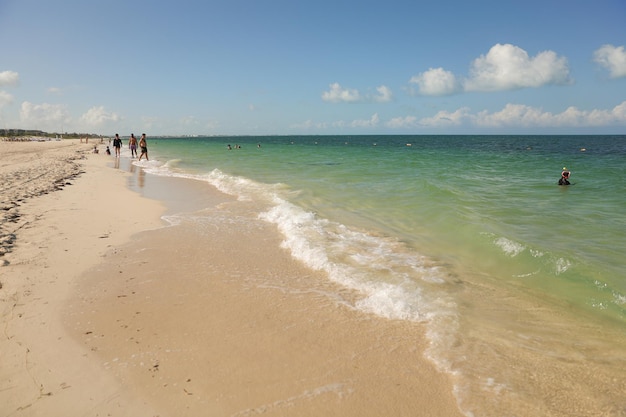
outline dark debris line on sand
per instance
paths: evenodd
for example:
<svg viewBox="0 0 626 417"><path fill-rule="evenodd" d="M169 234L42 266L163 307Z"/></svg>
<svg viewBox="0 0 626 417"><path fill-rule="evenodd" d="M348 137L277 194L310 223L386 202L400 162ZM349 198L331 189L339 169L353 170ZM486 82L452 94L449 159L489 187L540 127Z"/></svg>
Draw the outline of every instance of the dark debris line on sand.
<svg viewBox="0 0 626 417"><path fill-rule="evenodd" d="M48 159L42 158L36 168L30 164L26 167L18 165L14 169L4 173L0 178L0 267L10 264L3 256L11 252L17 239L17 232L28 223L21 218L19 207L25 200L55 191L61 190L66 185L72 184L68 181L85 172L77 160L85 159L85 151L81 150ZM2 288L2 282L0 282L0 288Z"/></svg>

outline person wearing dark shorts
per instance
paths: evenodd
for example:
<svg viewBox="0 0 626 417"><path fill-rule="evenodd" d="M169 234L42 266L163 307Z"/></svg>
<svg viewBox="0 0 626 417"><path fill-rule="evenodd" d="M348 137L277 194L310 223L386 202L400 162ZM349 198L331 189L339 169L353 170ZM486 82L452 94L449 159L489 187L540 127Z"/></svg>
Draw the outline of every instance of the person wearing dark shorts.
<svg viewBox="0 0 626 417"><path fill-rule="evenodd" d="M145 154L146 160L150 160L148 158L148 150L147 148L146 133L142 134L141 138L139 142L139 146L141 150L141 153L139 157L139 162Z"/></svg>
<svg viewBox="0 0 626 417"><path fill-rule="evenodd" d="M122 144L122 140L120 139L119 134L116 133L115 135L115 139L113 141L113 146L115 151L115 155L116 157L120 157L120 153Z"/></svg>
<svg viewBox="0 0 626 417"><path fill-rule="evenodd" d="M132 158L136 158L137 156L137 141L133 134L132 133L129 139L129 147L131 151L131 156Z"/></svg>

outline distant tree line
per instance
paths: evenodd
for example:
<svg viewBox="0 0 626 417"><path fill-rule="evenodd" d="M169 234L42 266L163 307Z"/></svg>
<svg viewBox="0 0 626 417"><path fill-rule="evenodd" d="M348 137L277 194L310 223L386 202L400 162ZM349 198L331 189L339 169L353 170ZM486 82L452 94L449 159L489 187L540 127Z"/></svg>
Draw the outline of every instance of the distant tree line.
<svg viewBox="0 0 626 417"><path fill-rule="evenodd" d="M83 138L100 138L101 135L85 133L70 133L66 132L62 133L54 132L46 132L38 130L14 129L5 129L0 131L0 135L7 137L22 137L26 136L31 137L61 137L70 139Z"/></svg>

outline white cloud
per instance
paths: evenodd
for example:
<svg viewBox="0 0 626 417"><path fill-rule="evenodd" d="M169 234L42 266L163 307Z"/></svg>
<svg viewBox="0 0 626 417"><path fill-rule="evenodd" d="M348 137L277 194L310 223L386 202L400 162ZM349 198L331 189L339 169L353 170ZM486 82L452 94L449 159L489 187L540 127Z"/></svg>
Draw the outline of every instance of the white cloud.
<svg viewBox="0 0 626 417"><path fill-rule="evenodd" d="M476 59L472 64L470 71L470 77L465 84L465 91L488 91L507 90L532 87L537 87L550 84L566 84L570 83L568 63L566 58L557 56L554 51L544 51L531 58L525 50L510 44L495 44L487 54Z"/></svg>
<svg viewBox="0 0 626 417"><path fill-rule="evenodd" d="M375 102L382 103L391 101L393 98L393 93L389 87L382 85L376 88L377 94L372 95L368 94L363 96L357 89L350 89L344 88L338 83L329 84L330 90L322 93L322 99L327 102L331 102L335 103L342 102L352 103L357 102Z"/></svg>
<svg viewBox="0 0 626 417"><path fill-rule="evenodd" d="M386 127L392 129L439 128L480 128L488 130L496 128L521 129L544 128L568 128L593 127L626 126L626 100L611 109L580 110L575 107L570 107L559 113L546 112L540 108L517 104L508 104L501 109L493 112L485 110L473 113L469 107L462 107L454 111L440 110L433 116L420 119L414 116L394 117L385 122L381 121L377 112L368 119L358 119L351 121L339 120L331 123L315 122L310 119L300 124L292 125L291 128L308 130L333 128L340 129L358 128L363 129L371 129L378 128L382 124Z"/></svg>
<svg viewBox="0 0 626 417"><path fill-rule="evenodd" d="M624 46L616 47L608 44L604 45L594 52L594 61L609 70L611 78L617 78L626 77L626 52Z"/></svg>
<svg viewBox="0 0 626 417"><path fill-rule="evenodd" d="M339 83L330 84L330 91L322 92L322 100L329 102L356 102L361 100L361 97L359 91L354 89L346 89L342 87Z"/></svg>
<svg viewBox="0 0 626 417"><path fill-rule="evenodd" d="M541 109L523 105L517 105L509 104L502 110L498 112L489 114L486 112L479 113L475 119L474 124L478 126L493 127L511 126L528 127L596 127L626 123L626 101L610 110L597 110L586 111L571 107L560 113L556 114L549 112L543 112Z"/></svg>
<svg viewBox="0 0 626 417"><path fill-rule="evenodd" d="M307 130L316 129L326 129L330 127L341 129L350 128L376 128L380 123L380 117L376 112L368 119L356 119L352 121L339 120L331 123L320 122L316 122L310 119L307 120L302 123L291 125L291 128Z"/></svg>
<svg viewBox="0 0 626 417"><path fill-rule="evenodd" d="M63 91L60 88L56 87L51 87L47 89L48 93L55 94L59 94Z"/></svg>
<svg viewBox="0 0 626 417"><path fill-rule="evenodd" d="M0 86L7 86L16 85L19 80L19 73L12 71L4 71L0 73ZM13 96L5 91L0 91L0 109L12 103L13 101Z"/></svg>
<svg viewBox="0 0 626 417"><path fill-rule="evenodd" d="M555 116L555 124L562 126L587 126L598 127L612 125L622 125L626 124L626 100L612 109L606 110L600 110L596 109L589 111L580 110L575 107L570 107L564 112Z"/></svg>
<svg viewBox="0 0 626 417"><path fill-rule="evenodd" d="M405 117L397 117L392 119L385 123L386 126L393 129L397 129L414 127L418 125L416 116L407 116Z"/></svg>
<svg viewBox="0 0 626 417"><path fill-rule="evenodd" d="M571 83L567 59L559 56L554 51L544 51L539 53L534 57L530 57L526 51L516 46L509 44L495 44L488 53L474 60L470 67L469 77L465 79L460 78L452 73L441 68L432 68L425 72L412 77L409 82L418 86L417 94L434 96L454 94L460 92L483 91L496 91L538 87L551 84L562 85Z"/></svg>
<svg viewBox="0 0 626 417"><path fill-rule="evenodd" d="M441 111L432 117L422 119L418 122L420 126L435 127L443 127L467 125L490 128L497 127L537 128L576 127L600 127L614 125L626 125L626 100L612 109L606 110L595 109L590 111L581 110L574 107L570 107L560 113L554 114L550 112L545 112L539 108L516 104L508 104L501 110L494 112L482 111L474 114L467 108L461 108L453 112Z"/></svg>
<svg viewBox="0 0 626 417"><path fill-rule="evenodd" d="M359 120L355 120L350 123L350 127L375 127L379 124L380 120L378 114L376 113L369 118L371 119Z"/></svg>
<svg viewBox="0 0 626 417"><path fill-rule="evenodd" d="M15 85L18 83L19 79L19 75L17 72L11 71L2 71L4 72L0 72L0 86L7 85Z"/></svg>
<svg viewBox="0 0 626 417"><path fill-rule="evenodd" d="M296 129L310 130L313 129L325 129L329 126L326 123L322 122L314 122L313 120L309 119L302 123L292 124L289 128Z"/></svg>
<svg viewBox="0 0 626 417"><path fill-rule="evenodd" d="M80 121L91 127L100 126L108 122L116 122L120 120L120 116L115 113L105 111L104 106L99 106L90 108L87 112L80 117Z"/></svg>
<svg viewBox="0 0 626 417"><path fill-rule="evenodd" d="M523 127L550 126L550 121L555 119L551 113L546 113L539 109L524 105L512 104L507 104L502 110L492 113L485 111L478 113L474 118L474 124L479 126L486 127L517 126Z"/></svg>
<svg viewBox="0 0 626 417"><path fill-rule="evenodd" d="M467 107L463 107L453 112L443 111L439 111L435 116L428 118L424 118L419 121L419 125L430 127L436 127L457 126L463 124L464 122L473 119Z"/></svg>
<svg viewBox="0 0 626 417"><path fill-rule="evenodd" d="M51 104L46 103L37 105L29 102L23 102L20 111L20 120L27 126L33 129L50 130L55 130L60 128L62 124L70 120L70 117L65 105Z"/></svg>
<svg viewBox="0 0 626 417"><path fill-rule="evenodd" d="M290 125L290 128L295 129L301 129L308 130L314 127L315 125L314 121L313 121L310 119L307 120L301 123L297 123Z"/></svg>
<svg viewBox="0 0 626 417"><path fill-rule="evenodd" d="M410 83L417 84L419 90L419 94L437 96L453 94L459 91L460 86L454 74L441 68L430 68L428 71L414 76L410 79Z"/></svg>
<svg viewBox="0 0 626 417"><path fill-rule="evenodd" d="M373 97L373 100L377 102L388 102L392 100L393 99L393 95L391 89L383 85L382 85L376 88L379 95Z"/></svg>
<svg viewBox="0 0 626 417"><path fill-rule="evenodd" d="M10 94L4 91L0 91L0 109L12 103L13 101L13 96Z"/></svg>

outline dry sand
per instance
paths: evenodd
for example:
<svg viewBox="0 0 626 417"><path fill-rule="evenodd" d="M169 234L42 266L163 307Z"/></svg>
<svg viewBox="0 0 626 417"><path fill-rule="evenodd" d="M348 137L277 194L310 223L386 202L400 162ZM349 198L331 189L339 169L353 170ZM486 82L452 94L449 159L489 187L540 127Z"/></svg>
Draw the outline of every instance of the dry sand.
<svg viewBox="0 0 626 417"><path fill-rule="evenodd" d="M74 283L86 270L99 262L106 251L129 240L132 232L162 225L159 217L163 209L158 203L143 199L126 187L126 174L107 168L107 155L91 153L92 146L66 140L49 142L0 143L0 192L3 210L0 226L3 255L0 259L3 265L0 269L0 327L0 416L35 416L158 415L110 375L104 372L100 364L69 336L62 322L61 314Z"/></svg>
<svg viewBox="0 0 626 417"><path fill-rule="evenodd" d="M83 152L92 149L72 142L17 144L0 143L0 175L11 174L12 180L2 180L2 201L20 201L11 184L26 183L46 164L61 160L66 168L61 191L28 198L15 204L0 231L14 235L3 247L10 251L0 258L7 264L0 268L2 321L3 334L0 343L0 416L250 416L260 414L275 416L459 416L449 379L422 357L426 342L421 324L385 320L353 310L344 302L358 296L336 287L321 274L308 270L280 248L280 234L240 204L202 184L180 179L146 177L143 171L123 161L113 165L111 157ZM203 209L204 216L224 219L201 230L188 224L164 228L162 198L170 211ZM56 186L55 169L40 177Z"/></svg>

